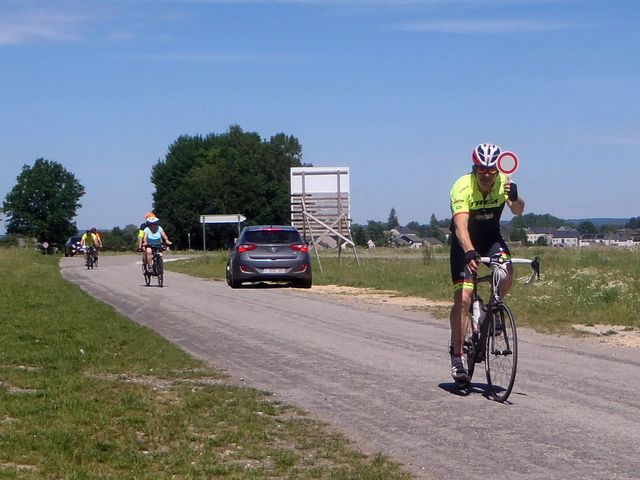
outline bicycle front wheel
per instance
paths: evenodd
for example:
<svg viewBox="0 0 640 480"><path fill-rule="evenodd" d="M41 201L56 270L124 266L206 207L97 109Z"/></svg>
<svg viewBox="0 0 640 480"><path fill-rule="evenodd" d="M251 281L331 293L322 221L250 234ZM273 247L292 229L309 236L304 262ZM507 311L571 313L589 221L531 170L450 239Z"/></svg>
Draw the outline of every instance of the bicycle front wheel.
<svg viewBox="0 0 640 480"><path fill-rule="evenodd" d="M499 402L505 402L511 393L516 376L518 352L516 324L512 313L507 305L501 304L496 307L487 333L486 344L486 354L485 365L487 382L493 398Z"/></svg>
<svg viewBox="0 0 640 480"><path fill-rule="evenodd" d="M156 269L158 286L163 288L163 258L159 255L157 259Z"/></svg>
<svg viewBox="0 0 640 480"><path fill-rule="evenodd" d="M151 282L151 276L148 270L146 265L143 262L142 267L142 272L145 282L146 286L149 286Z"/></svg>

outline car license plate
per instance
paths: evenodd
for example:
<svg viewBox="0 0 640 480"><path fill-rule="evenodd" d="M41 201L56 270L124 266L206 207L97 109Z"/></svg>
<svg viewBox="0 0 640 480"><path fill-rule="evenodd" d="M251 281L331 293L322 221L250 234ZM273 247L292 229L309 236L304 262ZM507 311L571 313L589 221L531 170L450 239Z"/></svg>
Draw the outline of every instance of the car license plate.
<svg viewBox="0 0 640 480"><path fill-rule="evenodd" d="M263 273L275 274L279 274L286 273L288 269L284 268L265 268L261 271L263 271Z"/></svg>

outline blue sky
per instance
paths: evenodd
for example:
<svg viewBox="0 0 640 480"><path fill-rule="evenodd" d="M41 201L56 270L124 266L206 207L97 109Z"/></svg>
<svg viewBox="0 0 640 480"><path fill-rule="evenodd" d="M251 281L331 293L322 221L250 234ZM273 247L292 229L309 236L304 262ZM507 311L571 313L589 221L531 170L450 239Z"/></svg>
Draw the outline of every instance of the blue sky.
<svg viewBox="0 0 640 480"><path fill-rule="evenodd" d="M455 179L469 170L471 149L479 142L493 142L519 154L522 165L513 178L527 203L526 212L549 213L563 218L640 216L638 179L640 172L640 6L636 1L536 0L227 0L0 0L0 198L5 199L23 166L42 157L62 163L87 188L77 218L78 226L107 228L139 223L152 202L151 168L178 136L225 132L232 123L267 138L279 132L297 136L303 147L303 159L315 166L350 166L353 221L386 220L393 206L401 222L428 222L432 212L439 218L449 218L448 193Z"/></svg>

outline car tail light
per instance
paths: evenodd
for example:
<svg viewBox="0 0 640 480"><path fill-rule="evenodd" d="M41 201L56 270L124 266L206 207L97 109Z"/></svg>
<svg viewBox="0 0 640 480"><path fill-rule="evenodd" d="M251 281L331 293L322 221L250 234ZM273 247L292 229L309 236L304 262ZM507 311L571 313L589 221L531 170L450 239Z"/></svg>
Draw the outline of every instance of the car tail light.
<svg viewBox="0 0 640 480"><path fill-rule="evenodd" d="M293 244L295 245L290 245L290 247L292 250L299 251L303 253L307 253L308 251L308 245L304 244Z"/></svg>
<svg viewBox="0 0 640 480"><path fill-rule="evenodd" d="M301 266L300 266L299 270L295 273L303 273L307 271L309 265L305 264Z"/></svg>
<svg viewBox="0 0 640 480"><path fill-rule="evenodd" d="M247 266L243 265L240 265L240 270L244 273L249 273L250 271L250 270Z"/></svg>
<svg viewBox="0 0 640 480"><path fill-rule="evenodd" d="M237 246L236 245L236 249L237 253L241 253L254 250L258 247L254 244L241 244Z"/></svg>

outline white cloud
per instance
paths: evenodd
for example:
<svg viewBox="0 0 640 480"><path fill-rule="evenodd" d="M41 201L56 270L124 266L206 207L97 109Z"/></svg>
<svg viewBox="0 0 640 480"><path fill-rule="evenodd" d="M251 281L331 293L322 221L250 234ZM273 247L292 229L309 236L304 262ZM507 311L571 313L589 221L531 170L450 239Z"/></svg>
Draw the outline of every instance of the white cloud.
<svg viewBox="0 0 640 480"><path fill-rule="evenodd" d="M287 63L293 61L293 58L287 56L270 54L260 55L238 54L216 53L196 53L188 52L186 53L167 53L142 55L137 57L141 60L164 62L210 63L261 63L265 64L282 63Z"/></svg>
<svg viewBox="0 0 640 480"><path fill-rule="evenodd" d="M461 34L496 33L519 33L573 29L587 26L588 25L539 20L528 20L504 19L505 20L453 21L448 20L424 21L416 21L393 24L388 28L394 30L412 32L452 33Z"/></svg>
<svg viewBox="0 0 640 480"><path fill-rule="evenodd" d="M77 39L80 35L79 27L86 19L82 15L66 12L50 11L42 9L28 11L5 13L0 17L0 45L14 45L43 40L48 41L61 41Z"/></svg>
<svg viewBox="0 0 640 480"><path fill-rule="evenodd" d="M628 134L624 135L618 134L612 134L610 135L600 135L602 136L595 135L591 137L593 143L604 145L619 146L640 146L640 134Z"/></svg>

